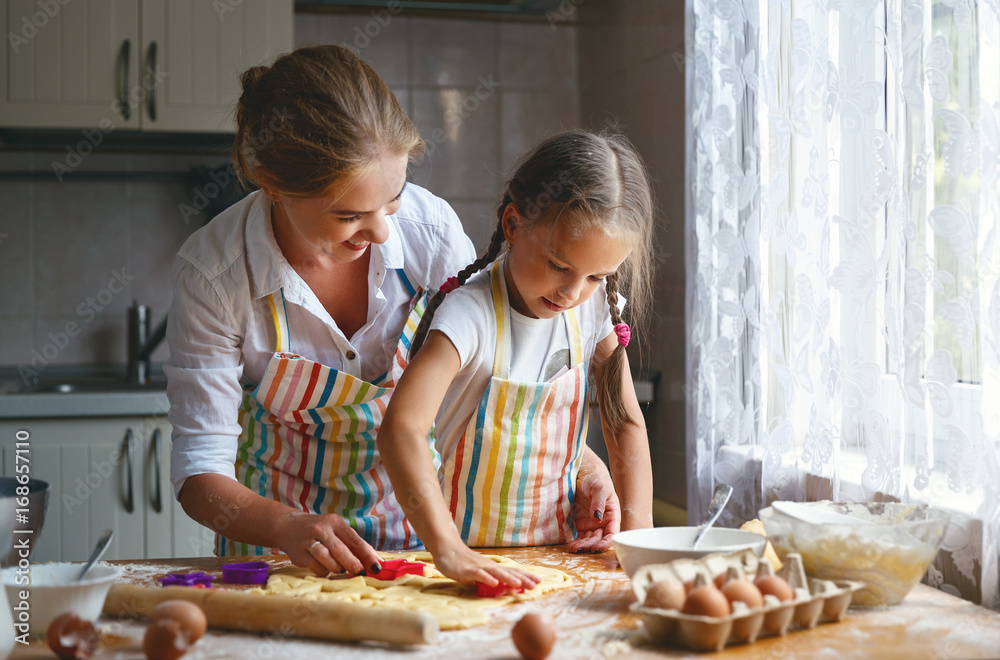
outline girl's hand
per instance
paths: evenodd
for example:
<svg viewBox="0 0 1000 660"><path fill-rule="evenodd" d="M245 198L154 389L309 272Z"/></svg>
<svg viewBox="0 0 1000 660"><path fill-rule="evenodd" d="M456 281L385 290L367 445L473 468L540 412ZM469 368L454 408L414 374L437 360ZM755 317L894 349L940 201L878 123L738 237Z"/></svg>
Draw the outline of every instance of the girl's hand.
<svg viewBox="0 0 1000 660"><path fill-rule="evenodd" d="M319 576L346 571L355 575L364 571L376 576L381 566L381 559L372 547L360 537L344 518L335 514L312 514L294 511L278 523L281 542L280 549L286 553L294 564L308 568Z"/></svg>
<svg viewBox="0 0 1000 660"><path fill-rule="evenodd" d="M507 568L491 559L483 556L468 547L462 542L448 549L433 553L436 568L448 577L463 583L481 582L492 587L501 582L512 587L532 588L540 582L540 578L532 573L520 570Z"/></svg>
<svg viewBox="0 0 1000 660"><path fill-rule="evenodd" d="M586 469L582 465L577 482L577 491L574 498L573 515L578 534L576 539L570 542L567 549L571 552L602 552L612 547L612 536L620 531L621 519L621 507L609 475L606 469Z"/></svg>

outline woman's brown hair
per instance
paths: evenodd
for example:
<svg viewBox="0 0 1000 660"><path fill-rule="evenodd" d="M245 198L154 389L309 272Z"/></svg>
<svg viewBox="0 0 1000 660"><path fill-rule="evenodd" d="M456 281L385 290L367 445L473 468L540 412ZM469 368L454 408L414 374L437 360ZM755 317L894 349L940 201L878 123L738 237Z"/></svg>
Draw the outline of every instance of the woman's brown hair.
<svg viewBox="0 0 1000 660"><path fill-rule="evenodd" d="M547 138L521 161L497 209L498 224L486 252L457 275L459 286L500 256L505 240L502 220L507 206L512 204L526 224L560 222L579 229L596 228L608 235L625 238L631 247L629 255L617 272L605 279L606 298L614 324L623 323L618 304L619 293L628 297L628 314L634 326L641 327L647 318L651 305L654 240L654 207L648 174L641 158L625 137L615 131L593 132L575 129ZM628 424L642 422L631 418L620 395L624 364L624 347L619 344L603 366L602 379L596 384L602 417L614 436ZM446 294L439 291L429 301L413 342L411 357L420 346L429 328L431 319Z"/></svg>
<svg viewBox="0 0 1000 660"><path fill-rule="evenodd" d="M285 195L293 197L316 197L329 195L334 185L344 180L365 175L383 155L407 154L412 158L422 154L424 143L387 85L369 65L346 48L330 44L298 49L279 58L269 67L254 67L241 74L242 93L236 107L237 134L232 152L236 171L245 187L260 186L257 168L265 170L269 185Z"/></svg>

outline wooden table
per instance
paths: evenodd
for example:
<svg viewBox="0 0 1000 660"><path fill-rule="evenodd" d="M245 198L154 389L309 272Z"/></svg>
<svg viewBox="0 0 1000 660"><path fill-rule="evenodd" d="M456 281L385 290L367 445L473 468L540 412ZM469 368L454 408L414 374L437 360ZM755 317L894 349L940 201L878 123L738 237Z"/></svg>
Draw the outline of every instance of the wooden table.
<svg viewBox="0 0 1000 660"><path fill-rule="evenodd" d="M263 659L268 658L405 658L412 660L431 658L519 658L510 640L510 627L527 611L545 610L555 618L560 636L550 658L710 658L798 660L868 658L926 659L930 660L1000 658L1000 614L919 584L899 606L879 611L851 610L844 621L728 649L718 654L699 654L676 648L645 645L640 621L627 610L634 600L626 574L618 567L613 551L598 555L572 555L557 547L489 550L525 563L553 566L578 577L580 583L572 589L556 592L540 600L494 609L490 625L469 630L442 633L434 645L418 647L393 647L382 644L343 644L270 635L259 635L211 630L184 657L189 660L213 658ZM210 558L111 562L123 567L128 582L151 585L166 572L215 571L228 560ZM145 622L100 621L109 639L120 639L96 657L128 660L144 658L140 648ZM54 658L42 642L17 648L11 658ZM288 564L282 557L264 558L275 566Z"/></svg>

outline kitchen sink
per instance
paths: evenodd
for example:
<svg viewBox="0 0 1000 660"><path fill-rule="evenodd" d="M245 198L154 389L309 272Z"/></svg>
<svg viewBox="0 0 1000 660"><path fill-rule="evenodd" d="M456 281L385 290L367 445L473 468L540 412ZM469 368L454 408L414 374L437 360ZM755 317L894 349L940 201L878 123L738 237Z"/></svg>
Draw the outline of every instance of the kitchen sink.
<svg viewBox="0 0 1000 660"><path fill-rule="evenodd" d="M69 394L92 393L119 393L153 391L163 391L166 387L166 380L155 381L142 385L135 384L123 379L82 379L78 380L42 381L33 386L26 386L20 390L20 393L52 393Z"/></svg>

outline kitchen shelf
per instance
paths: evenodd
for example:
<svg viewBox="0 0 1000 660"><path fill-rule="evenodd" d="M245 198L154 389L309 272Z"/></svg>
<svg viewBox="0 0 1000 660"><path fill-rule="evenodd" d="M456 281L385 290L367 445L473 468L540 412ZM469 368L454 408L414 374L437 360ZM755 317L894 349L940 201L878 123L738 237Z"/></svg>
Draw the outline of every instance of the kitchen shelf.
<svg viewBox="0 0 1000 660"><path fill-rule="evenodd" d="M61 177L60 182L126 181L151 182L182 182L190 175L189 171L117 171L100 171L74 172ZM0 171L0 181L52 180L56 177L52 170L42 170L38 171Z"/></svg>
<svg viewBox="0 0 1000 660"><path fill-rule="evenodd" d="M447 12L473 14L493 14L509 16L541 16L557 10L563 0L397 0L389 5L393 8L410 12L416 11ZM308 11L318 9L387 9L386 0L295 0L294 6L296 11Z"/></svg>

